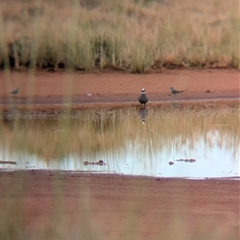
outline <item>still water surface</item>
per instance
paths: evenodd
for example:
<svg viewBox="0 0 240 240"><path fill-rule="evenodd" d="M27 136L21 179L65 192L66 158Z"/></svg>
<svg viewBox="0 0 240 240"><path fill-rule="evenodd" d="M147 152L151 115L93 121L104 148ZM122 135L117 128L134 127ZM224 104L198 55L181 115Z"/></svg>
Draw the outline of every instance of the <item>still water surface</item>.
<svg viewBox="0 0 240 240"><path fill-rule="evenodd" d="M178 177L195 178L218 177L240 177L239 163L240 145L239 113L236 109L208 110L188 110L172 109L168 110L152 108L142 109L136 108L112 110L103 109L93 110L84 110L74 119L67 116L57 120L19 120L8 122L2 122L1 154L2 160L16 162L16 164L7 163L0 165L1 169L46 169L125 174L164 177ZM103 160L104 164L99 166L99 160Z"/></svg>

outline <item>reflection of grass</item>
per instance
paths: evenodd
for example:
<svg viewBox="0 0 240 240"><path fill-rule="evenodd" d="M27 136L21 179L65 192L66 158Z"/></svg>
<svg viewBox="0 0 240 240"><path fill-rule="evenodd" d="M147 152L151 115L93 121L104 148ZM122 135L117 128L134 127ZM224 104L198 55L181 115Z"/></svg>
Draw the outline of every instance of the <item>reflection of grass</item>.
<svg viewBox="0 0 240 240"><path fill-rule="evenodd" d="M111 1L107 0L87 1L78 1L74 0L68 1L59 0L53 1L23 1L11 0L2 2L2 43L0 47L0 64L4 62L6 66L10 55L10 64L17 68L24 66L53 67L51 68L66 67L89 71L96 69L110 68L127 69L133 72L145 72L151 69L160 69L164 67L178 66L183 67L224 67L228 66L239 68L238 40L239 36L239 12L237 0L229 2L222 0L214 0L210 2L206 0L197 2L193 0L180 1L176 0L154 1Z"/></svg>
<svg viewBox="0 0 240 240"><path fill-rule="evenodd" d="M233 109L217 110L210 109L204 110L177 109L173 110L157 110L149 108L148 115L145 126L143 125L136 109L114 110L87 110L81 112L79 119L69 119L54 121L17 121L5 124L3 128L3 137L4 145L9 147L14 150L22 150L24 149L45 159L59 158L69 154L76 153L84 156L99 153L104 153L110 151L117 152L128 144L137 145L141 144L141 148L143 152L149 151L150 154L157 149L161 149L164 146L173 147L177 149L188 142L189 148L194 147L195 142L202 137L205 137L205 142L211 146L216 141L219 146L229 148L238 149L240 140L240 133L238 112ZM215 140L209 137L209 132L219 134Z"/></svg>

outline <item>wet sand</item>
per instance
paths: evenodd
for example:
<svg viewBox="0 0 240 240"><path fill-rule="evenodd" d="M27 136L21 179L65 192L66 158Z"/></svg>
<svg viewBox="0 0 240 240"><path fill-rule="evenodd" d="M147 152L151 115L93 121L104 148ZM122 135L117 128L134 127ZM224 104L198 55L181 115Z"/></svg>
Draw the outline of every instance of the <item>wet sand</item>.
<svg viewBox="0 0 240 240"><path fill-rule="evenodd" d="M107 175L63 172L41 171L29 171L1 172L1 208L6 211L10 198L12 206L18 206L20 199L23 204L21 215L24 220L24 226L29 236L41 236L41 233L50 231L54 235L57 224L58 234L68 237L71 231L72 239L86 233L91 235L90 239L195 239L199 237L203 239L239 239L239 204L240 200L239 181L228 179L189 180L179 179L169 179ZM1 90L1 107L6 108L12 104L21 105L31 102L31 107L37 108L41 105L50 106L70 102L80 107L107 103L128 104L138 104L136 100L144 86L150 99L149 104L157 103L161 101L177 101L229 99L239 100L239 72L234 70L196 70L192 71L182 70L168 70L158 74L139 75L118 73L72 74L61 73L39 72L32 76L25 72L11 72L7 74L0 72ZM186 91L176 96L169 96L171 85L177 89ZM20 94L15 97L9 96L9 92L18 86L20 87ZM13 213L12 219L17 221L18 214ZM43 239L51 239L51 235L45 234Z"/></svg>

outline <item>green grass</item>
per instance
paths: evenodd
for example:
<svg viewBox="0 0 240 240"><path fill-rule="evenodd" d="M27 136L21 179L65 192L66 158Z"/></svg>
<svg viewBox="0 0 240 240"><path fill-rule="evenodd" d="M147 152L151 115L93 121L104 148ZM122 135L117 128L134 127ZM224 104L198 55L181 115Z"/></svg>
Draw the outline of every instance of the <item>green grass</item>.
<svg viewBox="0 0 240 240"><path fill-rule="evenodd" d="M29 67L46 68L70 68L89 72L98 69L115 69L141 73L160 70L164 68L179 67L190 68L194 67L203 68L231 67L239 69L239 21L238 0L227 2L223 0L204 1L198 2L191 0L180 2L176 0L154 1L136 1L130 0L120 1L112 0L79 1L73 0L69 1L57 0L53 1L37 0L23 1L11 0L2 2L1 31L0 64L6 68L10 66L17 68Z"/></svg>

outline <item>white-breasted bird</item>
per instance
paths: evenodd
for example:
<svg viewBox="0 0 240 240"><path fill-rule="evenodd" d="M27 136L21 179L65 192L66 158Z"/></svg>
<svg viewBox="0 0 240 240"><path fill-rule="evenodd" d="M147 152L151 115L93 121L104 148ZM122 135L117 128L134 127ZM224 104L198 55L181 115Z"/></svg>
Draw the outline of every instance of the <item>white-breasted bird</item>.
<svg viewBox="0 0 240 240"><path fill-rule="evenodd" d="M145 105L148 101L148 96L147 98L145 90L146 89L142 88L142 92L138 99L138 100L142 106L143 103Z"/></svg>
<svg viewBox="0 0 240 240"><path fill-rule="evenodd" d="M186 90L179 90L181 91L177 90L175 90L172 86L170 89L172 95L175 95L183 92L184 91Z"/></svg>
<svg viewBox="0 0 240 240"><path fill-rule="evenodd" d="M16 89L11 92L10 93L14 96L16 96L19 92L20 88L18 86Z"/></svg>

